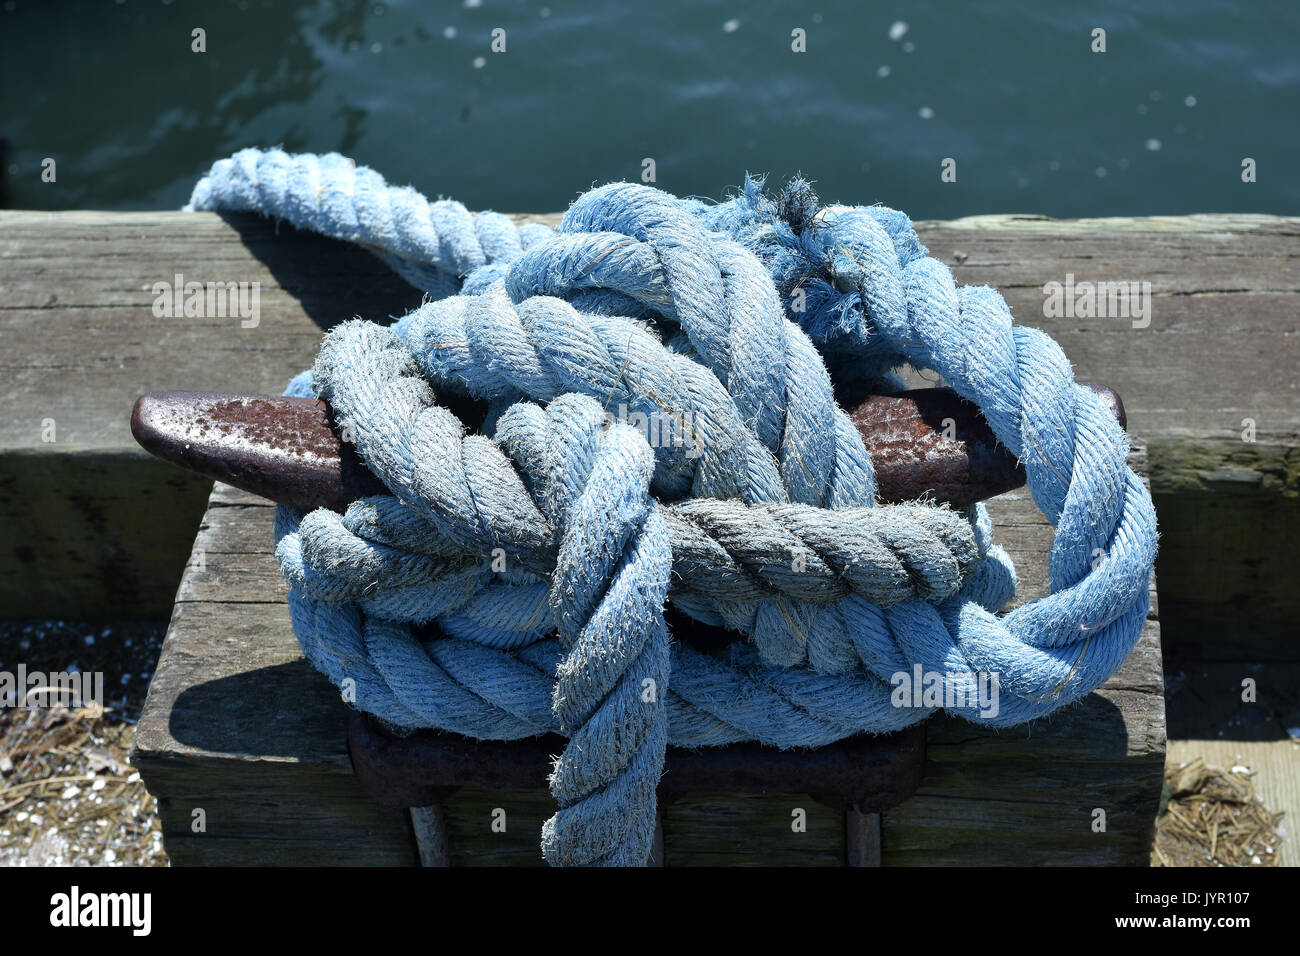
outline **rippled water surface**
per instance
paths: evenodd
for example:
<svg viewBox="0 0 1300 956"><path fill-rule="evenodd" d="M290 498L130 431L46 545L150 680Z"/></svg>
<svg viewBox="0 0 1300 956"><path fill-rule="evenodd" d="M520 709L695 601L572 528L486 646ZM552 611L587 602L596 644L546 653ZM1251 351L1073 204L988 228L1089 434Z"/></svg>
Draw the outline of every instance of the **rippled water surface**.
<svg viewBox="0 0 1300 956"><path fill-rule="evenodd" d="M51 2L0 1L0 136L7 142L5 203L11 207L132 209L179 206L210 161L248 144L347 153L396 180L485 209L557 211L594 182L640 178L646 158L654 159L657 184L669 191L717 197L749 171L811 176L826 199L893 204L922 219L992 212L1034 212L1060 216L1249 211L1300 214L1300 3L1161 0L1130 2L703 3L680 0L606 2L313 3ZM194 27L206 30L207 53L190 51ZM1258 182L1242 183L1242 160L1255 159ZM57 161L57 182L40 181L45 157ZM941 182L943 159L956 160L957 182ZM1095 28L1106 30L1106 53L1090 52ZM505 53L489 49L495 28L505 30ZM790 49L795 28L806 33L806 53Z"/></svg>

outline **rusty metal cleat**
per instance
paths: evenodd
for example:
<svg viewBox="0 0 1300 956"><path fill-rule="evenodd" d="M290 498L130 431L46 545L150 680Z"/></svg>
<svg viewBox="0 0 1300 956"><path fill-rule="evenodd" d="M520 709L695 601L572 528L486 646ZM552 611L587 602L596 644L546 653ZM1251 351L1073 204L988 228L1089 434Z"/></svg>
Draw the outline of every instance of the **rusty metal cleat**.
<svg viewBox="0 0 1300 956"><path fill-rule="evenodd" d="M388 492L338 433L328 403L314 399L183 391L149 393L136 401L131 418L132 432L139 444L153 455L197 473L302 510L320 507L342 510L356 498ZM958 509L1024 485L1026 473L1011 453L997 441L978 408L945 389L932 388L869 397L847 411L874 462L880 502L892 504L928 496ZM1126 422L1121 400L1110 388L1084 383L1101 397L1123 426Z"/></svg>

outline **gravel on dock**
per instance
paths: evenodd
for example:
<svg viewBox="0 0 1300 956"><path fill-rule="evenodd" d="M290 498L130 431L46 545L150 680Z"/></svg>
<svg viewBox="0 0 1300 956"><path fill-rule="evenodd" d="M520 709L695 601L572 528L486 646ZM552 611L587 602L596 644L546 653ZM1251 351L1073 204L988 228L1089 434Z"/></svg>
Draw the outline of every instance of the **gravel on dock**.
<svg viewBox="0 0 1300 956"><path fill-rule="evenodd" d="M103 701L70 707L50 699L0 700L0 866L82 865L97 866L166 866L155 802L128 761L136 724L165 630L165 622L130 622L108 625L88 625L46 620L0 624L0 671L17 674L20 664L27 672L103 674Z"/></svg>

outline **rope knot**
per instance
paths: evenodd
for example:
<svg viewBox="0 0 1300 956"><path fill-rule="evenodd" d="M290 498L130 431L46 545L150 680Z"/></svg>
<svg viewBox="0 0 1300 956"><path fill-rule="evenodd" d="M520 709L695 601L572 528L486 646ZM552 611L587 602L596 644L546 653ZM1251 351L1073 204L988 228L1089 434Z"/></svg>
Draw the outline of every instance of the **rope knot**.
<svg viewBox="0 0 1300 956"><path fill-rule="evenodd" d="M325 398L362 458L391 493L352 503L344 513L277 511L277 559L290 586L289 607L305 657L337 683L351 682L357 706L391 723L505 740L558 731L569 738L549 780L559 808L542 830L543 853L552 864L641 864L649 851L665 749L756 740L777 747L818 747L854 734L889 732L922 720L937 706L978 722L1006 727L1044 715L1092 691L1120 664L1142 631L1156 541L1154 511L1143 483L1126 465L1126 437L1094 394L1076 385L1062 351L1042 332L1017 326L993 289L957 286L948 269L927 255L906 215L883 207L827 206L799 179L772 197L751 177L735 198L715 206L623 182L594 189L575 202L555 231L421 197L343 159L246 150L216 164L196 188L189 208L256 210L369 248L432 298L390 327L347 321L327 334L310 376L295 378L290 391ZM1050 595L1000 614L1015 591L1015 573L981 505L960 513L926 504L876 506L874 469L834 390L899 387L895 367L930 368L981 409L998 439L1024 461L1033 500L1057 529L1049 557ZM966 698L900 706L892 691L915 672L944 674L958 688L997 687L997 707ZM666 603L701 624L740 631L747 638L710 653L668 638ZM440 401L451 394L474 412L461 419Z"/></svg>

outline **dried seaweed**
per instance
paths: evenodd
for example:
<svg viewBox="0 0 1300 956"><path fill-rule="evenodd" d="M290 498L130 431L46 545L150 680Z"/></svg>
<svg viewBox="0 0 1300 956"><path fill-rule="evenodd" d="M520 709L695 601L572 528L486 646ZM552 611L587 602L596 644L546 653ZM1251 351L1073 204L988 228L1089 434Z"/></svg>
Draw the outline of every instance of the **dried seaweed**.
<svg viewBox="0 0 1300 956"><path fill-rule="evenodd" d="M1207 766L1199 759L1166 770L1163 810L1157 820L1151 859L1152 866L1276 866L1283 837L1281 824L1284 813L1270 813L1256 793L1250 770L1235 767L1229 771Z"/></svg>

